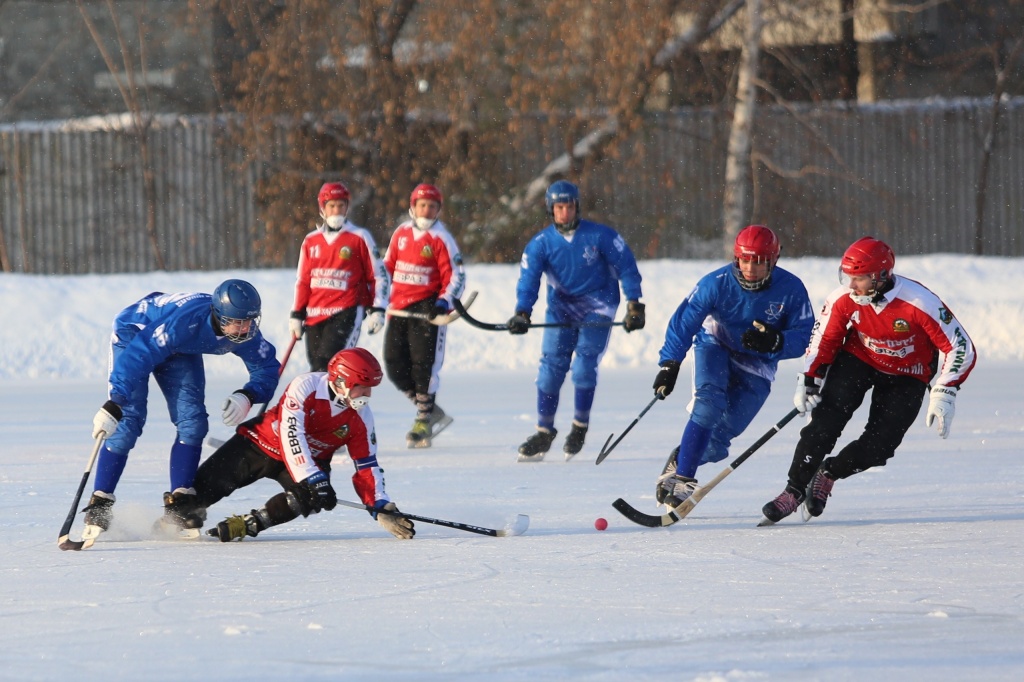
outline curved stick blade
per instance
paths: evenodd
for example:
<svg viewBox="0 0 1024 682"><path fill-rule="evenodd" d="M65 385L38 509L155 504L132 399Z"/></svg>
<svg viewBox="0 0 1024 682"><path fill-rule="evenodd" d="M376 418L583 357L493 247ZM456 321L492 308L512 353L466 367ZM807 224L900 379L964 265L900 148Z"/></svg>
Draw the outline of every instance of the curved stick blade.
<svg viewBox="0 0 1024 682"><path fill-rule="evenodd" d="M515 520L509 524L506 525L503 529L498 531L497 535L500 537L506 537L522 535L528 529L530 521L529 516L522 514L518 514Z"/></svg>

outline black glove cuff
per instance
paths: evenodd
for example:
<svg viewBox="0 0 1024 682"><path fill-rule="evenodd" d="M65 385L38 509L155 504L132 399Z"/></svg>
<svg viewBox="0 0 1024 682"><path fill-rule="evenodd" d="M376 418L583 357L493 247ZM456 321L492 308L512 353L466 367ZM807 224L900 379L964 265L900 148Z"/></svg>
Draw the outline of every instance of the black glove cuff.
<svg viewBox="0 0 1024 682"><path fill-rule="evenodd" d="M256 399L253 393L246 388L242 388L235 391L234 392L245 396L250 402L250 406L256 403Z"/></svg>
<svg viewBox="0 0 1024 682"><path fill-rule="evenodd" d="M123 414L122 408L116 403L108 399L101 408L118 421L122 420Z"/></svg>
<svg viewBox="0 0 1024 682"><path fill-rule="evenodd" d="M292 311L290 314L290 318L304 321L307 317L307 314L305 310L301 310L297 311Z"/></svg>
<svg viewBox="0 0 1024 682"><path fill-rule="evenodd" d="M377 307L370 307L369 309L369 313L371 314L376 313L385 313L385 309Z"/></svg>

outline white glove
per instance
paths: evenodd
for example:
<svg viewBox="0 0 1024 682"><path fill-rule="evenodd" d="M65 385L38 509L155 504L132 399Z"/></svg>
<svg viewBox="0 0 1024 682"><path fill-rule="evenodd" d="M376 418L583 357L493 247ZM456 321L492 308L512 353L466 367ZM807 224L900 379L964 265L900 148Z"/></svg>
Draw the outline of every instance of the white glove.
<svg viewBox="0 0 1024 682"><path fill-rule="evenodd" d="M385 321L384 314L380 309L372 309L366 319L367 325L367 332L369 335L373 335L379 332L383 329Z"/></svg>
<svg viewBox="0 0 1024 682"><path fill-rule="evenodd" d="M405 517L398 516L377 512L376 517L379 524L390 533L399 539L412 539L415 534L414 524L412 520ZM394 502L389 502L382 508L385 510L395 512L399 511Z"/></svg>
<svg viewBox="0 0 1024 682"><path fill-rule="evenodd" d="M295 318L289 318L289 330L292 336L296 339L301 339L304 332L304 327L303 320Z"/></svg>
<svg viewBox="0 0 1024 682"><path fill-rule="evenodd" d="M223 413L222 414L224 424L230 427L236 426L244 420L250 410L252 403L248 396L238 390L226 398L222 406Z"/></svg>
<svg viewBox="0 0 1024 682"><path fill-rule="evenodd" d="M955 412L955 401L957 394L957 389L952 387L937 385L931 389L930 400L926 415L926 425L930 427L937 418L940 438L947 439Z"/></svg>
<svg viewBox="0 0 1024 682"><path fill-rule="evenodd" d="M823 380L813 376L801 373L798 377L798 384L794 398L794 404L796 408L800 413L805 414L815 408L821 401L820 391L823 384Z"/></svg>
<svg viewBox="0 0 1024 682"><path fill-rule="evenodd" d="M101 436L105 439L112 436L116 430L122 415L121 407L112 401L107 401L94 416L92 437L95 439Z"/></svg>

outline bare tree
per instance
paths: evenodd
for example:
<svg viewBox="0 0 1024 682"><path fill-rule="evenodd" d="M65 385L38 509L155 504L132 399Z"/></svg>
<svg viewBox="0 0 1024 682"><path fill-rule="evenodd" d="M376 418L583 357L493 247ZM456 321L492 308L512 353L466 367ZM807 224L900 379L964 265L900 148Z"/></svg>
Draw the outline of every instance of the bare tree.
<svg viewBox="0 0 1024 682"><path fill-rule="evenodd" d="M138 29L139 51L137 55L121 31L119 20L122 16L112 0L106 0L106 5L111 18L120 62L111 54L82 0L74 0L88 30L116 84L124 104L130 114L131 120L130 132L139 149L146 215L145 228L157 269L166 270L166 265L160 245L156 222L157 202L156 180L149 137L153 114L145 104L146 86L136 83L136 68L143 72L147 70L144 5L138 5L134 23Z"/></svg>

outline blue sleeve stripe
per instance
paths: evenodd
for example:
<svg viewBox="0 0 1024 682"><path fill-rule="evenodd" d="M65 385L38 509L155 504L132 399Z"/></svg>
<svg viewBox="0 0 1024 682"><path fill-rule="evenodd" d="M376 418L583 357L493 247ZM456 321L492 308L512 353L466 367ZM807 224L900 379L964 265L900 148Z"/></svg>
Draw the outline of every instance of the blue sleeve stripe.
<svg viewBox="0 0 1024 682"><path fill-rule="evenodd" d="M356 470L360 470L372 467L377 467L378 463L375 455L359 460L355 461Z"/></svg>

